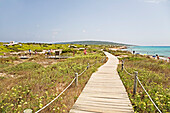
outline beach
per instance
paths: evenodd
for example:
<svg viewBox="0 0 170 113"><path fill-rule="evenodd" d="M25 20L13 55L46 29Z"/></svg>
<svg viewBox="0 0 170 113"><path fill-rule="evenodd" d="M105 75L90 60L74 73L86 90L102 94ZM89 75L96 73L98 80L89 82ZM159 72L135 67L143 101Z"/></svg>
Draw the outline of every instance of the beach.
<svg viewBox="0 0 170 113"><path fill-rule="evenodd" d="M125 51L126 50L126 51L130 51L132 54L134 50L135 52L135 54L147 55L151 57L150 58L158 59L156 57L156 53L159 57L159 59L167 61L169 61L169 58L167 57L170 57L170 46L129 46L127 49L121 49Z"/></svg>
<svg viewBox="0 0 170 113"><path fill-rule="evenodd" d="M170 57L170 46L130 46L126 49L132 52L135 51L135 53L145 54L150 55L156 55L157 54L162 57L168 57L166 58Z"/></svg>

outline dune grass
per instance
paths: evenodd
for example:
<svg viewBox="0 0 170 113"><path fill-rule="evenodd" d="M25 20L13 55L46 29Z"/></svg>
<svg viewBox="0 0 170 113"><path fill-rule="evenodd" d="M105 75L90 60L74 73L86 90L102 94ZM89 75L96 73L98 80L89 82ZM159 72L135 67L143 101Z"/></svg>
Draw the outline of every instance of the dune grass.
<svg viewBox="0 0 170 113"><path fill-rule="evenodd" d="M75 57L62 61L58 62L55 64L50 65L45 68L45 67L39 64L32 61L23 62L23 63L6 67L1 68L1 71L4 73L19 75L23 75L21 76L1 79L0 86L0 112L5 113L16 112L18 112L16 113L25 111L23 110L29 108L33 110L33 112L34 112L41 108L57 96L71 81L74 77L76 72L80 73L86 68L88 63L92 64L96 61L98 61L99 62L92 67L87 70L83 75L79 77L79 86L77 87L73 84L64 94L47 108L42 111L45 112L69 112L69 111L74 103L78 97L81 91L87 82L93 72L95 72L100 65L102 65L101 61L103 57L103 53L95 53L97 54L81 55L76 55Z"/></svg>
<svg viewBox="0 0 170 113"><path fill-rule="evenodd" d="M120 60L124 60L124 65L127 71L131 73L134 73L134 71L138 71L138 77L145 88L148 92L156 104L163 113L170 112L170 63L165 61L152 59L147 57L148 56L135 55L129 54L128 57L122 58L120 58ZM139 84L138 83L137 89L137 93L134 97L133 94L134 76L129 75L124 71L121 70L121 64L120 64L117 69L125 87L133 106L135 112L141 112L139 113L148 112L152 113L154 112L158 112L154 106L151 102L146 94ZM112 52L115 53L116 55L116 52Z"/></svg>

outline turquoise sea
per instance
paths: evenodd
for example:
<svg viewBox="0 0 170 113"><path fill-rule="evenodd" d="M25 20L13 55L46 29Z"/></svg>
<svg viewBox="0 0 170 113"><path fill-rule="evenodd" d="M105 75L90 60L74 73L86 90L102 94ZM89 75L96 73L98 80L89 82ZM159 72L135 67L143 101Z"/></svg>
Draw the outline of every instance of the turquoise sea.
<svg viewBox="0 0 170 113"><path fill-rule="evenodd" d="M159 56L170 57L170 46L130 46L130 48L129 46L127 50L132 51L130 52L135 51L135 53L144 54L150 55L154 55L158 54Z"/></svg>

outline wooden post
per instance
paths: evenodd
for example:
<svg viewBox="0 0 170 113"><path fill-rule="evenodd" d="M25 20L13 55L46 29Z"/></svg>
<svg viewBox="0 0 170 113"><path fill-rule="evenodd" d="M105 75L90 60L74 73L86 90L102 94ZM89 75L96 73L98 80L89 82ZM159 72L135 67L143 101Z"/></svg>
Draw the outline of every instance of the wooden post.
<svg viewBox="0 0 170 113"><path fill-rule="evenodd" d="M89 64L88 62L87 69L89 68Z"/></svg>
<svg viewBox="0 0 170 113"><path fill-rule="evenodd" d="M137 71L133 72L135 73L134 80L134 86L133 91L133 95L135 95L137 90L137 78L138 72Z"/></svg>
<svg viewBox="0 0 170 113"><path fill-rule="evenodd" d="M124 60L122 60L122 72L124 68Z"/></svg>
<svg viewBox="0 0 170 113"><path fill-rule="evenodd" d="M75 86L78 86L78 73L75 73L75 79L76 77L75 82Z"/></svg>

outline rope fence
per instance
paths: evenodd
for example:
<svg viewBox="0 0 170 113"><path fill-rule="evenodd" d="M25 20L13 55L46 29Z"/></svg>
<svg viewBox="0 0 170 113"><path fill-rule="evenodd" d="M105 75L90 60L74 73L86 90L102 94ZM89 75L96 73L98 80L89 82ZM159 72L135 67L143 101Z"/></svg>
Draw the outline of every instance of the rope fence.
<svg viewBox="0 0 170 113"><path fill-rule="evenodd" d="M124 66L124 71L128 74L132 76L134 74L129 73Z"/></svg>
<svg viewBox="0 0 170 113"><path fill-rule="evenodd" d="M89 68L94 66L97 62L97 60L91 65L90 66L89 62L87 66L80 74L76 73L75 72L75 76L68 86L58 95L56 96L58 97L56 97L51 101L43 107L34 113L38 113L47 107L61 96L74 82L75 80L75 86L78 86L78 77L81 76L85 71L86 73L87 68L88 70ZM28 109L24 110L24 113L32 113L32 110L31 109ZM101 62L104 63L102 62L106 61L106 56L104 59L103 58Z"/></svg>
<svg viewBox="0 0 170 113"><path fill-rule="evenodd" d="M50 102L40 109L36 112L34 113L38 113L44 109L57 99L70 87L73 83L75 81L76 77L72 80L72 81L60 94Z"/></svg>
<svg viewBox="0 0 170 113"><path fill-rule="evenodd" d="M132 76L134 75L134 82L133 95L135 95L137 90L137 81L138 81L140 85L145 92L149 98L150 100L158 111L160 113L162 113L151 97L142 84L138 77L138 72L136 71L135 70L134 74L128 72L124 66L124 60L122 60L122 71L124 71L128 74Z"/></svg>

